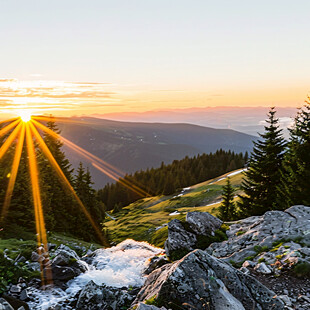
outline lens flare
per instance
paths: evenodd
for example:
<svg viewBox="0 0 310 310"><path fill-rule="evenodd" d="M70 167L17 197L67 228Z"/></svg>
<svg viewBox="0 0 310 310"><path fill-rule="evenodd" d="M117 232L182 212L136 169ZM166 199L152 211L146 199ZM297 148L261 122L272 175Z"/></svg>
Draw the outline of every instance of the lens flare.
<svg viewBox="0 0 310 310"><path fill-rule="evenodd" d="M23 110L19 112L19 115L22 121L26 123L30 121L31 119L31 112L29 111Z"/></svg>

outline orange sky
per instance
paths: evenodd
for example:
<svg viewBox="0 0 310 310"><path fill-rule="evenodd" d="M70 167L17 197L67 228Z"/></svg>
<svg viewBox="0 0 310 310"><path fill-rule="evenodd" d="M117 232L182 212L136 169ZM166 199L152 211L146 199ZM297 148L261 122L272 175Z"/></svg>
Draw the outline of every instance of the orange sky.
<svg viewBox="0 0 310 310"><path fill-rule="evenodd" d="M245 89L240 86L232 86L228 88L208 90L183 88L175 89L156 89L147 85L139 87L132 85L119 85L107 83L95 83L31 80L33 81L22 81L15 79L1 79L0 84L0 109L2 118L18 114L20 110L26 110L34 114L52 114L56 116L66 116L100 114L115 112L140 112L154 110L164 110L178 108L217 106L257 106L300 107L307 97L307 85L292 86L284 85L277 87L254 87Z"/></svg>

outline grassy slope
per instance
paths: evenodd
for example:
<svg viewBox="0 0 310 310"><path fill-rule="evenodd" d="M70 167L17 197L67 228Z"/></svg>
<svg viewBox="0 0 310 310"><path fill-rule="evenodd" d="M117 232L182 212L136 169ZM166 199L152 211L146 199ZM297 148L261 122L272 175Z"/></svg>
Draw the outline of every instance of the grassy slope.
<svg viewBox="0 0 310 310"><path fill-rule="evenodd" d="M211 214L216 215L217 209L220 204L222 189L226 182L224 178L232 172L230 172L224 175L193 186L181 196L177 197L179 193L169 196L159 196L142 199L131 204L119 212L115 214L116 220L110 219L106 220L105 225L109 231L111 241L118 243L128 238L131 238L138 241L147 241L162 248L167 237L167 227L157 228L175 218L180 219L184 219L187 212L192 211L210 212ZM243 174L239 173L230 177L232 185L238 190L238 187L241 183ZM170 216L169 214L177 210L181 214Z"/></svg>

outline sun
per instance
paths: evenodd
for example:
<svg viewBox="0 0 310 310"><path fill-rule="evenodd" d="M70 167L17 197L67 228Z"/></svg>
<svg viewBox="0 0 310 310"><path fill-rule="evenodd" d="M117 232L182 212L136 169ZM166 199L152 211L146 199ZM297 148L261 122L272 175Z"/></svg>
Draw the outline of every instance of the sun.
<svg viewBox="0 0 310 310"><path fill-rule="evenodd" d="M23 111L19 111L19 115L22 121L25 122L29 122L31 119L31 113L29 111L21 110Z"/></svg>

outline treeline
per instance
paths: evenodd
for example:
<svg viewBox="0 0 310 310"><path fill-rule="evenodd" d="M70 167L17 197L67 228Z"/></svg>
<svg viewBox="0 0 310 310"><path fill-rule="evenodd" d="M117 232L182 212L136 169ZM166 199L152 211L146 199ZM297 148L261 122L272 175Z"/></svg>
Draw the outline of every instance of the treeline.
<svg viewBox="0 0 310 310"><path fill-rule="evenodd" d="M52 231L70 234L88 241L93 240L97 240L95 231L71 192L66 190L55 171L36 143L35 148L39 172L40 191L42 202L46 228L48 231ZM18 171L10 206L7 213L3 215L0 221L1 235L9 237L25 236L28 232L35 233L35 220L30 178L29 171L28 155L26 145L26 140L24 145ZM43 134L43 139L66 177L98 227L99 227L105 216L104 205L97 200L95 191L92 187L91 174L86 170L81 163L75 174L69 161L62 150L62 142L52 136L47 134ZM3 206L9 180L11 176L11 171L15 150L14 144L0 161L0 206ZM60 133L54 121L50 121L45 125L54 132ZM3 144L7 137L6 135L0 139L0 146Z"/></svg>
<svg viewBox="0 0 310 310"><path fill-rule="evenodd" d="M248 168L241 186L244 194L239 196L240 200L236 205L232 200L233 195L231 187L228 181L224 190L224 200L220 210L221 217L225 220L233 220L242 217L257 215L261 215L270 210L283 210L291 206L301 204L310 206L310 103L309 98L303 108L299 109L295 118L293 125L289 130L290 135L288 142L283 138L282 131L279 127L279 120L276 116L276 111L274 107L270 109L267 120L264 133L260 134L261 139L254 143L254 147L249 160Z"/></svg>
<svg viewBox="0 0 310 310"><path fill-rule="evenodd" d="M243 167L247 161L248 154L236 153L229 151L225 151L221 149L214 153L198 155L191 158L187 157L181 160L175 160L172 164L166 165L163 162L159 168L153 168L127 175L114 184L108 184L102 189L98 191L98 199L105 204L107 209L117 211L123 207L135 201L148 195L152 196L157 195L167 195L175 193L179 189L210 179L230 171ZM124 183L133 185L143 190L147 194L143 195L139 194L123 185Z"/></svg>

